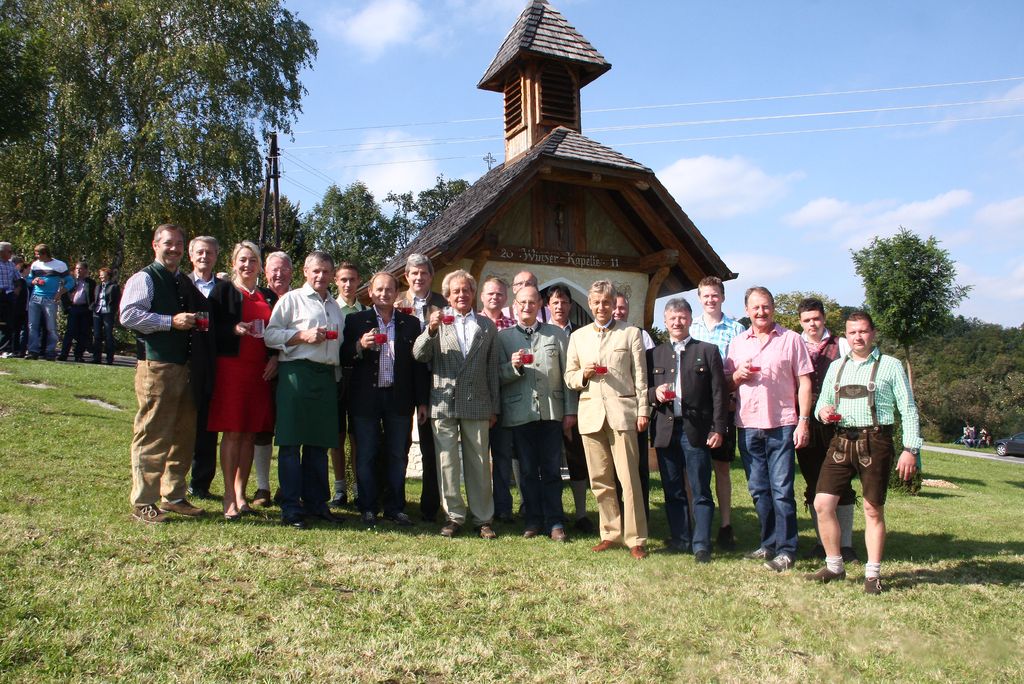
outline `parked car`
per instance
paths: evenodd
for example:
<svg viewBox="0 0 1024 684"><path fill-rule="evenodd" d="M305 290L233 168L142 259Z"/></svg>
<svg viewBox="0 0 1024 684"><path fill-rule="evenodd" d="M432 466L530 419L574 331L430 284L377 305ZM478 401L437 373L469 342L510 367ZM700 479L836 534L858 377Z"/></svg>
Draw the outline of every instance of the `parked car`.
<svg viewBox="0 0 1024 684"><path fill-rule="evenodd" d="M997 454L1001 456L1012 455L1017 455L1024 456L1024 432L1015 434L1011 437L999 439L994 442Z"/></svg>

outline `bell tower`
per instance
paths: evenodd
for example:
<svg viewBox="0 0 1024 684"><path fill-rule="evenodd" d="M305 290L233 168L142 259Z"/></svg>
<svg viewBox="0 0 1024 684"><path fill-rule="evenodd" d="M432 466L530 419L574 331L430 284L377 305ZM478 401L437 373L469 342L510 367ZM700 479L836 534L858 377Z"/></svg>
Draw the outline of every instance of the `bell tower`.
<svg viewBox="0 0 1024 684"><path fill-rule="evenodd" d="M513 160L533 147L557 127L565 127L581 133L580 90L612 67L598 51L545 0L532 0L510 31L477 87L504 94L505 163Z"/></svg>

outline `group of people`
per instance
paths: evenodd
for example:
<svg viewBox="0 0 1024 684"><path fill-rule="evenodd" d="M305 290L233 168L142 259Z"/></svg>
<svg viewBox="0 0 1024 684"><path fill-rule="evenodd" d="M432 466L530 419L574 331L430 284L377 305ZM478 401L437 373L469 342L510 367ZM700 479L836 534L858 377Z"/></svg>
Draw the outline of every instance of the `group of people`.
<svg viewBox="0 0 1024 684"><path fill-rule="evenodd" d="M67 361L70 355L76 362L84 362L88 353L93 363L100 363L104 356L107 364L113 364L115 348L114 329L120 296L120 288L113 278L111 268L101 268L98 272L99 283L91 278L88 265L80 260L71 271L63 260L54 258L46 244L36 244L32 263L13 253L13 245L8 242L0 242L0 357L9 358L13 357ZM59 307L65 315L65 331L59 352L57 314Z"/></svg>
<svg viewBox="0 0 1024 684"><path fill-rule="evenodd" d="M669 341L656 345L644 331L628 323L628 300L608 279L593 282L586 297L593 323L572 326L572 294L562 283L540 291L534 274L520 271L509 286L496 276L479 283L465 270L450 271L434 293L432 264L424 254L407 258L404 293L392 273L378 272L367 281L368 307L358 302L359 272L319 251L305 257L302 287L291 290L291 261L284 252L271 253L262 265L258 246L244 241L232 250L230 281L213 277L218 248L212 237L187 241L180 226L159 225L153 239L155 262L127 280L119 320L138 334L145 348L134 382L139 405L132 444L133 516L142 522L161 523L171 514L202 515L186 495L208 495L217 456L198 447L204 438L213 450L220 432L224 517L230 521L270 501L270 439L277 441L281 522L302 530L312 518L337 524L331 505L345 503L344 440L352 445L360 521L376 526L379 515L401 527L414 524L406 509L405 482L413 423L417 424L424 476L419 515L427 522L444 512L440 535L454 538L470 526L483 540L496 538L495 522L512 520L512 480L521 490L523 536L567 541L569 520L562 503L562 465L567 464L575 507L573 527L586 528L586 485L597 501L600 540L593 552L625 547L637 560L647 556L649 508L648 444L656 449L670 534L667 551L692 554L697 563L710 562L716 493L720 512L717 545L733 548L729 471L737 443L760 526L758 546L746 555L778 573L791 569L797 555L795 468L801 469L818 542L812 552L826 564L807 578L821 583L845 578L845 564L852 561L853 476L862 480L867 553L865 592L878 594L885 535L884 507L890 471L908 480L919 466L920 440L916 408L902 365L874 346L876 330L867 312L850 314L843 339L825 328L824 305L813 298L800 303L801 336L775 323L773 295L763 287L750 288L743 299L750 329L723 314L724 285L714 276L699 283L700 316L679 296L664 306ZM252 466L257 470L257 494L250 503L245 491ZM194 267L190 277L179 271L186 244ZM335 497L331 498L328 455L334 449ZM902 422L901 450L892 441L897 412Z"/></svg>

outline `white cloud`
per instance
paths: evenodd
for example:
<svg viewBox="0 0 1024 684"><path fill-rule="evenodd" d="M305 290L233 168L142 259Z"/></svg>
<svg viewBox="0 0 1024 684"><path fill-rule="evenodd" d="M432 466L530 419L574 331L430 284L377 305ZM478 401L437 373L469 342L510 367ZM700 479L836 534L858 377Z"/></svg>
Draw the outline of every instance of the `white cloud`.
<svg viewBox="0 0 1024 684"><path fill-rule="evenodd" d="M1024 196L989 204L979 209L975 215L975 221L983 226L995 228L1024 228Z"/></svg>
<svg viewBox="0 0 1024 684"><path fill-rule="evenodd" d="M366 184L378 202L382 202L388 192L419 191L433 186L441 169L423 146L395 146L413 138L404 132L395 130L373 131L363 139L360 151L337 157L331 165L331 169L342 169L348 183L359 180Z"/></svg>
<svg viewBox="0 0 1024 684"><path fill-rule="evenodd" d="M774 203L787 192L788 186L803 175L796 173L774 176L770 175L753 163L740 156L724 158L705 155L701 157L680 159L658 173L658 177L686 211L699 224L703 221L729 218L758 211Z"/></svg>
<svg viewBox="0 0 1024 684"><path fill-rule="evenodd" d="M813 200L783 218L784 222L794 227L809 229L809 234L818 236L823 240L834 241L838 239L848 248L856 248L868 244L873 238L892 235L902 226L916 233L937 233L941 222L955 211L968 205L973 201L973 194L967 190L955 189L928 199L897 204L894 200L877 200L858 204L831 198L820 198ZM948 236L952 239L963 238L952 231Z"/></svg>
<svg viewBox="0 0 1024 684"><path fill-rule="evenodd" d="M324 20L328 31L357 48L367 59L376 59L388 49L396 46L415 42L423 38L421 31L425 23L425 12L415 0L373 0L360 11L355 13L339 10L329 11Z"/></svg>
<svg viewBox="0 0 1024 684"><path fill-rule="evenodd" d="M1016 256L1001 262L997 260L989 260L990 269L983 272L964 262L957 262L957 282L966 285L971 285L972 289L967 298L958 309L959 313L1006 326L1015 327L1024 324L1024 308L1021 304L1024 300L1024 260Z"/></svg>

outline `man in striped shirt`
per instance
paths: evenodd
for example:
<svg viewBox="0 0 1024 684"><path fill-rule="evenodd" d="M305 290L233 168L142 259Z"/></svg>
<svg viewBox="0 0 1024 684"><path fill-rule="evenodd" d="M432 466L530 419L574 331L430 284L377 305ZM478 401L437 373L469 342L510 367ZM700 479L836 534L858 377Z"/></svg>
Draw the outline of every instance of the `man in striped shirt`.
<svg viewBox="0 0 1024 684"><path fill-rule="evenodd" d="M836 424L837 428L819 477L814 505L817 513L819 529L826 554L826 566L806 579L825 583L846 578L845 568L840 549L840 531L836 510L842 492L856 474L862 481L865 521L865 540L868 556L865 572L865 594L881 594L880 569L886 534L884 507L887 487L894 460L893 429L897 410L901 419L903 447L895 466L902 480L910 480L917 470L921 441L918 414L909 382L900 361L882 353L874 344L876 333L870 314L855 311L846 320L846 338L851 346L851 352L833 362L827 371L814 413L819 420Z"/></svg>

